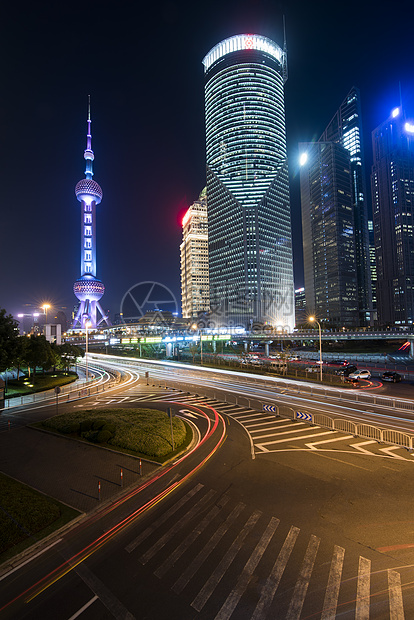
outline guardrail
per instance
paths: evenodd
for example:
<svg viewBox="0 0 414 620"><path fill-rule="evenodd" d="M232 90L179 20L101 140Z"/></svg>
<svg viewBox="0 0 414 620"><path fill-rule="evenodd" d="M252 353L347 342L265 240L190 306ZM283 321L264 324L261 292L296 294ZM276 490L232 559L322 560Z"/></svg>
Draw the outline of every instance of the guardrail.
<svg viewBox="0 0 414 620"><path fill-rule="evenodd" d="M78 380L75 382L61 387L61 390L57 396L53 389L48 390L43 392L39 392L5 399L4 408L0 409L0 413L5 410L28 404L38 403L58 398L58 402L77 400L83 398L96 394L104 392L115 383L119 383L122 375L119 371L115 371L115 377L107 383L100 383L100 378L95 377L86 382L86 380ZM108 373L108 368L97 363L95 367L104 370Z"/></svg>
<svg viewBox="0 0 414 620"><path fill-rule="evenodd" d="M241 406L246 406L254 410L265 411L270 411L278 417L285 417L294 420L303 420L313 426L317 426L363 438L372 439L378 442L405 448L412 452L414 448L414 435L390 429L383 429L377 426L364 423L356 423L344 418L336 418L328 415L295 410L295 408L282 403L271 405L256 397L241 396L237 394L230 394L223 389L223 391L212 387L205 387L194 383L180 382L180 390L216 400ZM155 386L176 389L177 382L163 381L152 382Z"/></svg>

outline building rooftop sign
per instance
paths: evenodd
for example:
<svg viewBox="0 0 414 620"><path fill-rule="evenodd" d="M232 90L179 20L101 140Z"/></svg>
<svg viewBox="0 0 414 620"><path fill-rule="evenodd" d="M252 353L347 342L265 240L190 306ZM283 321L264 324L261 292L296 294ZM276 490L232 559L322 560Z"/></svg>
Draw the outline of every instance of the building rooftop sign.
<svg viewBox="0 0 414 620"><path fill-rule="evenodd" d="M267 53L275 58L283 65L285 52L276 44L271 40L266 37L260 35L246 34L232 36L222 41L212 48L210 52L204 57L203 62L206 73L211 65L219 59L227 54L232 52L250 49L262 51Z"/></svg>

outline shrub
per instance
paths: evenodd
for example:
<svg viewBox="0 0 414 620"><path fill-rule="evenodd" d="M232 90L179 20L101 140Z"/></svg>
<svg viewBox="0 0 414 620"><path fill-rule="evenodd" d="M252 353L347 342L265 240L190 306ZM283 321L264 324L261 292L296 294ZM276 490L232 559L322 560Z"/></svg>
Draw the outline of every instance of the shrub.
<svg viewBox="0 0 414 620"><path fill-rule="evenodd" d="M91 430L93 422L92 420L88 419L87 419L80 422L80 431L81 433L85 433Z"/></svg>
<svg viewBox="0 0 414 620"><path fill-rule="evenodd" d="M69 434L78 433L80 432L80 423L76 422L72 422L63 427L62 428L62 432Z"/></svg>
<svg viewBox="0 0 414 620"><path fill-rule="evenodd" d="M98 420L94 420L92 424L92 429L95 430L101 430L105 424L105 420L101 419L96 419Z"/></svg>

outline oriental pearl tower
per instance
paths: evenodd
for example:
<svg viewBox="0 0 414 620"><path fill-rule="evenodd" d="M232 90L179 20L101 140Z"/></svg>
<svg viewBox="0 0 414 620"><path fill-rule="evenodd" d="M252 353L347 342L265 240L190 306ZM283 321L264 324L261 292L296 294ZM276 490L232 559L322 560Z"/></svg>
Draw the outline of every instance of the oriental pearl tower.
<svg viewBox="0 0 414 620"><path fill-rule="evenodd" d="M75 295L80 302L78 310L71 329L86 329L85 325L88 321L88 328L95 329L102 323L108 323L108 318L104 313L99 302L103 295L105 288L103 282L96 277L96 206L101 202L103 194L100 185L93 180L93 166L94 154L92 148L90 105L90 97L88 97L87 140L86 149L83 154L86 162L85 179L80 180L75 187L75 194L81 206L81 277L75 281L73 288Z"/></svg>

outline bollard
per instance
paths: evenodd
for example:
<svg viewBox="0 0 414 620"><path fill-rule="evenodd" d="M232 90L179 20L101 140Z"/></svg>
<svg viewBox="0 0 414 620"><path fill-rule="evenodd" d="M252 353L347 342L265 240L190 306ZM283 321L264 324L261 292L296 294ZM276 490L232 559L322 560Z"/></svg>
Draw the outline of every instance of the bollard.
<svg viewBox="0 0 414 620"><path fill-rule="evenodd" d="M8 429L10 432L11 425L10 420L8 420Z"/></svg>
<svg viewBox="0 0 414 620"><path fill-rule="evenodd" d="M140 458L139 460L139 471L141 477L142 474L142 463Z"/></svg>
<svg viewBox="0 0 414 620"><path fill-rule="evenodd" d="M99 502L101 498L101 484L99 480L98 482L98 498Z"/></svg>
<svg viewBox="0 0 414 620"><path fill-rule="evenodd" d="M120 472L121 484L121 488L123 488L123 469L121 468Z"/></svg>

